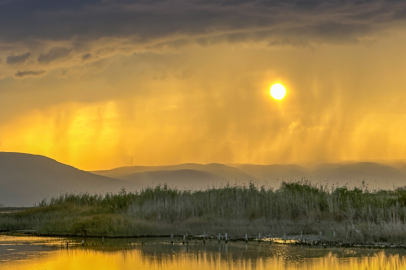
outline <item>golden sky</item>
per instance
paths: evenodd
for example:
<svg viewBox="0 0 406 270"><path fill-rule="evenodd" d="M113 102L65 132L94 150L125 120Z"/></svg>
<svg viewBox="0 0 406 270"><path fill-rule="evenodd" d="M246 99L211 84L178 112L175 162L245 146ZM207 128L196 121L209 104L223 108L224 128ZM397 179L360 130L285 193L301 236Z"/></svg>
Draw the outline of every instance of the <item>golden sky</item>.
<svg viewBox="0 0 406 270"><path fill-rule="evenodd" d="M191 162L202 163L291 163L332 162L354 160L393 160L406 159L406 27L406 4L395 1L371 1L364 3L349 1L268 1L204 2L166 1L75 1L63 4L42 0L33 8L27 0L21 0L18 7L11 1L0 2L0 19L9 23L0 27L0 150L41 154L85 170L106 169L130 164L129 156L134 156L134 164L157 165ZM276 83L282 83L287 89L286 97L278 102L269 95L269 88Z"/></svg>

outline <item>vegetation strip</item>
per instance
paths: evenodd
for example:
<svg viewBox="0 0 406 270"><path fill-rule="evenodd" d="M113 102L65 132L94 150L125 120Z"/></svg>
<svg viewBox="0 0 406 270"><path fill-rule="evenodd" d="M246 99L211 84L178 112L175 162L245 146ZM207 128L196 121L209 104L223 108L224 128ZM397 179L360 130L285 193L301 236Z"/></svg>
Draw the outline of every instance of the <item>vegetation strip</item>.
<svg viewBox="0 0 406 270"><path fill-rule="evenodd" d="M251 184L247 186L233 186L215 187L204 190L185 190L171 189L164 185L148 188L138 192L127 192L123 190L117 194L94 195L86 194L66 194L47 201L43 200L37 207L17 212L0 214L0 230L33 230L39 235L114 237L172 235L204 235L215 235L228 233L230 240L238 238L247 234L251 236L261 234L265 237L287 239L293 235L302 235L298 238L313 234L316 238L313 242L372 245L384 243L401 247L406 241L406 191L400 188L395 190L370 190L365 186L355 188L313 185L307 181L284 183L278 189L268 189Z"/></svg>

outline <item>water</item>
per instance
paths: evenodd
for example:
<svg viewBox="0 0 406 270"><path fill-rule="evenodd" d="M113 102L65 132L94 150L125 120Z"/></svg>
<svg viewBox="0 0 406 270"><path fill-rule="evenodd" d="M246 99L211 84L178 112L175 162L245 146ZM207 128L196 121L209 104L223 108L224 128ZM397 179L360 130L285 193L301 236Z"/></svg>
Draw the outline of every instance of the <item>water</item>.
<svg viewBox="0 0 406 270"><path fill-rule="evenodd" d="M13 237L0 235L0 270L61 270L96 269L100 270L167 269L179 270L228 269L238 270L263 269L282 269L286 270L295 269L319 270L353 269L371 270L380 269L406 269L406 253L402 250L380 250L306 247L281 245L252 242L248 244L242 243L219 244L213 240L203 245L200 240L197 244L193 241L187 246L182 244L178 241L173 245L166 239L105 239L104 245L101 245L101 239L85 239L85 246L81 246L81 239L27 237ZM67 250L66 242L70 242Z"/></svg>

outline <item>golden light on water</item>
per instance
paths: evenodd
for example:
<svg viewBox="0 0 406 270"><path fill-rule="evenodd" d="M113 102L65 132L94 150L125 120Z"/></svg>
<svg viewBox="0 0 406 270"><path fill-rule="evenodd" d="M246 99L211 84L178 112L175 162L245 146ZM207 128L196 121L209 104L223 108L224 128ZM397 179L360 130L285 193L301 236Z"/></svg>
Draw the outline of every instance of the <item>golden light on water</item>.
<svg viewBox="0 0 406 270"><path fill-rule="evenodd" d="M81 247L81 238L75 241L71 239L36 237L12 237L0 235L0 270L80 270L85 269L118 270L136 269L155 270L163 269L172 270L206 270L210 269L225 270L263 270L267 269L284 270L297 270L301 269L314 270L328 269L333 270L353 270L406 269L406 253L401 250L390 250L330 248L324 249L309 247L304 247L250 242L247 244L240 242L219 245L215 242L208 242L205 246L200 242L186 246L177 241L174 245L170 245L167 239L143 239L143 245L140 239L107 239L104 246L100 245L101 239L94 238L85 240L85 247ZM70 244L69 250L64 247L67 240Z"/></svg>
<svg viewBox="0 0 406 270"><path fill-rule="evenodd" d="M279 100L280 100L284 98L286 94L286 90L284 86L281 84L275 84L271 87L270 92L271 95L274 99Z"/></svg>
<svg viewBox="0 0 406 270"><path fill-rule="evenodd" d="M190 269L200 270L215 269L224 270L228 269L241 270L260 270L271 269L296 270L301 269L316 270L323 269L340 270L393 269L403 269L406 267L405 258L398 255L385 255L384 252L377 253L371 256L340 258L330 253L318 258L304 258L296 260L284 258L279 256L266 257L254 256L250 258L237 258L231 254L224 254L200 251L160 254L146 254L140 250L131 250L107 252L88 250L80 250L76 249L67 251L57 251L37 257L33 260L27 260L7 262L0 263L2 270L38 270L42 269L53 270L70 270L87 269L114 270L147 269L189 270Z"/></svg>

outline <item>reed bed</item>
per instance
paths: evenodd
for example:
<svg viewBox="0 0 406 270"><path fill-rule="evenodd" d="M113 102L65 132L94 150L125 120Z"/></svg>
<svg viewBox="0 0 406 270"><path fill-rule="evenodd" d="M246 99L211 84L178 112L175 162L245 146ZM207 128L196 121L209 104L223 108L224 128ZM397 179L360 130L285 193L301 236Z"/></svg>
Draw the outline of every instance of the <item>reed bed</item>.
<svg viewBox="0 0 406 270"><path fill-rule="evenodd" d="M406 243L406 190L402 188L391 190L369 190L365 185L355 188L315 185L306 180L292 182L283 182L278 189L259 187L254 184L216 187L211 187L204 190L181 190L164 185L160 185L133 192L122 191L116 194L67 194L40 202L36 207L20 212L0 215L0 230L34 230L40 234L99 236L126 236L178 234L214 234L228 232L230 236L253 235L288 235L311 234L327 239L344 241L375 242L383 241L401 243Z"/></svg>

